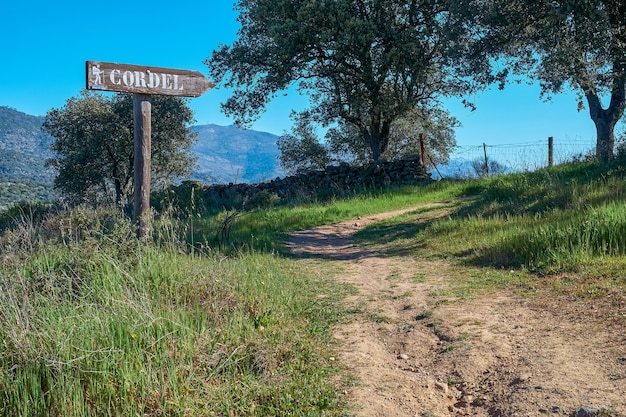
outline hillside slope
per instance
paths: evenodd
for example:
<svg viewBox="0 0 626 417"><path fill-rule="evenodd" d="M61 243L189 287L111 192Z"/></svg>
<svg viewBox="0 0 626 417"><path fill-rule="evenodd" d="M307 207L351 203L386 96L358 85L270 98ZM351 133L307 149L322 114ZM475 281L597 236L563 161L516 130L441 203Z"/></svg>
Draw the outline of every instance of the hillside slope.
<svg viewBox="0 0 626 417"><path fill-rule="evenodd" d="M269 133L243 129L233 126L220 126L213 124L195 126L192 130L198 134L198 140L192 149L198 156L197 168L194 173L194 178L205 183L222 183L239 182L254 183L284 175L278 163L279 151L276 144L277 136Z"/></svg>
<svg viewBox="0 0 626 417"><path fill-rule="evenodd" d="M272 179L283 174L279 167L278 158L279 152L276 144L277 136L267 133L241 129L234 126L227 127L210 124L192 127L198 134L198 140L191 150L198 155L197 166L191 177L204 183L257 182L267 179ZM52 195L52 184L55 172L44 167L45 160L51 156L50 146L54 139L42 131L43 117L30 115L5 106L0 106L0 206L20 200L49 200Z"/></svg>
<svg viewBox="0 0 626 417"><path fill-rule="evenodd" d="M51 156L50 148L53 138L45 134L41 128L44 118L29 115L7 107L0 107L0 182L31 182L39 184L51 184L54 175L53 171L44 168L45 159Z"/></svg>

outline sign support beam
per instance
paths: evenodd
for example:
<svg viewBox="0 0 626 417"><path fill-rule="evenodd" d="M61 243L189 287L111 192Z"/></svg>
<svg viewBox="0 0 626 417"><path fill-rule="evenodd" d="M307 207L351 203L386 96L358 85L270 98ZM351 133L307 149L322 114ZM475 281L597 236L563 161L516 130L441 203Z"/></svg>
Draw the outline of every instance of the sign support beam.
<svg viewBox="0 0 626 417"><path fill-rule="evenodd" d="M137 237L141 239L149 237L150 231L150 194L151 144L151 104L149 96L142 94L133 94L133 101L134 131L134 208L133 221L137 228Z"/></svg>

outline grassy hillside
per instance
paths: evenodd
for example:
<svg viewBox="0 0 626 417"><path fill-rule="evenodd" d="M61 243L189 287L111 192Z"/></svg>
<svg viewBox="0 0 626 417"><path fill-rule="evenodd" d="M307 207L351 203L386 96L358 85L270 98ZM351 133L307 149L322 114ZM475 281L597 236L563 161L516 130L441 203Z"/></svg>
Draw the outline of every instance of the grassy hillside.
<svg viewBox="0 0 626 417"><path fill-rule="evenodd" d="M330 327L348 316L338 301L352 290L327 279L328 274L310 271L291 260L282 247L287 232L402 207L417 207L406 215L367 227L357 235L360 245L383 245L389 253L446 259L463 271L449 289L464 297L487 288L504 287L525 291L538 288L572 296L623 299L626 288L623 271L626 264L626 162L619 158L606 167L593 162L573 163L542 171L467 181L444 181L425 186L373 192L321 204L280 202L277 206L246 212L196 213L178 218L161 213L155 221L155 243L137 242L127 219L115 211L79 209L60 213L14 208L0 217L4 231L0 236L0 390L3 394L0 415L62 416L144 415L245 416L287 415L338 416L348 413L336 386L352 382L335 363Z"/></svg>

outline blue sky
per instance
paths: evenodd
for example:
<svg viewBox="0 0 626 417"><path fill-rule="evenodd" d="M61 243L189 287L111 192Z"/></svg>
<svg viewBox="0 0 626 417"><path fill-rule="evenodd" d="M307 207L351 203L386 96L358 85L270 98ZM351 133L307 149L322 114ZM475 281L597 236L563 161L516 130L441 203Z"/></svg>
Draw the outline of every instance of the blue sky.
<svg viewBox="0 0 626 417"><path fill-rule="evenodd" d="M62 107L67 99L78 94L85 84L85 61L91 60L195 70L208 74L203 62L219 44L230 44L235 38L238 27L232 1L174 1L152 0L141 2L114 0L97 2L41 1L13 1L5 2L0 18L0 104L29 114L43 115L52 108ZM552 135L558 140L595 142L595 128L586 111L578 112L574 93L557 96L547 104L539 100L539 87L530 85L510 85L503 91L493 89L471 98L478 107L474 113L463 107L457 99L446 100L447 109L463 123L457 131L457 143L462 146L513 143L543 140ZM306 107L306 98L291 93L270 104L268 111L251 128L280 135L291 128L290 111ZM228 97L229 91L214 89L190 102L199 124L233 124L220 111L219 104Z"/></svg>

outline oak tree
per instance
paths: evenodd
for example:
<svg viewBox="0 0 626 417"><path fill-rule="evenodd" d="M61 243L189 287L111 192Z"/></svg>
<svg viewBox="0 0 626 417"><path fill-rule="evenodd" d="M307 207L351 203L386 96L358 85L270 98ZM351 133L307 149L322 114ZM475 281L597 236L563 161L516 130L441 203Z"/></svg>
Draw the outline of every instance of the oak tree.
<svg viewBox="0 0 626 417"><path fill-rule="evenodd" d="M63 107L48 111L42 128L55 139L51 147L55 155L46 162L58 172L54 182L56 188L74 202L115 203L121 207L132 198L134 149L133 142L133 100L130 94L117 94L110 96L84 91L79 96L68 99ZM190 149L196 137L190 133L189 127L193 121L193 113L186 103L186 99L168 96L152 96L152 176L154 186L168 182L189 173L195 161Z"/></svg>
<svg viewBox="0 0 626 417"><path fill-rule="evenodd" d="M472 9L481 11L482 17L481 47L486 54L500 60L498 64L507 63L513 73L521 74L539 82L544 96L559 93L568 88L578 92L580 109L584 108L585 101L597 132L596 154L600 160L606 161L612 157L615 143L614 128L624 113L626 105L626 2L619 0L472 0Z"/></svg>
<svg viewBox="0 0 626 417"><path fill-rule="evenodd" d="M465 93L475 85L467 75L479 77L478 72L487 67L479 55L469 62L464 55L469 49L468 44L476 38L470 35L464 17L456 12L456 0L239 0L236 4L241 25L237 38L231 46L223 45L205 61L212 77L220 85L234 89L233 95L223 105L224 112L235 117L237 122L244 125L254 120L277 94L295 85L301 93L310 97L309 119L323 127L341 124L359 133L373 160L378 160L388 149L392 124L419 106L427 106L436 98L447 95Z"/></svg>
<svg viewBox="0 0 626 417"><path fill-rule="evenodd" d="M421 150L420 136L424 145L426 165L445 164L449 161L450 154L456 146L455 128L459 126L459 122L445 110L439 107L431 107L423 108L417 107L393 122L390 129L387 149L383 152L382 157L389 161L417 155L421 156ZM342 160L355 161L361 163L371 160L370 152L358 131L346 124L341 124L338 128L331 129L327 135L330 151L333 155L337 155Z"/></svg>
<svg viewBox="0 0 626 417"><path fill-rule="evenodd" d="M277 145L280 152L279 160L281 166L286 173L291 174L298 174L313 170L322 170L333 161L328 147L318 141L318 136L313 125L310 122L308 118L311 115L307 112L292 115L295 123L291 133L280 136L277 141Z"/></svg>

